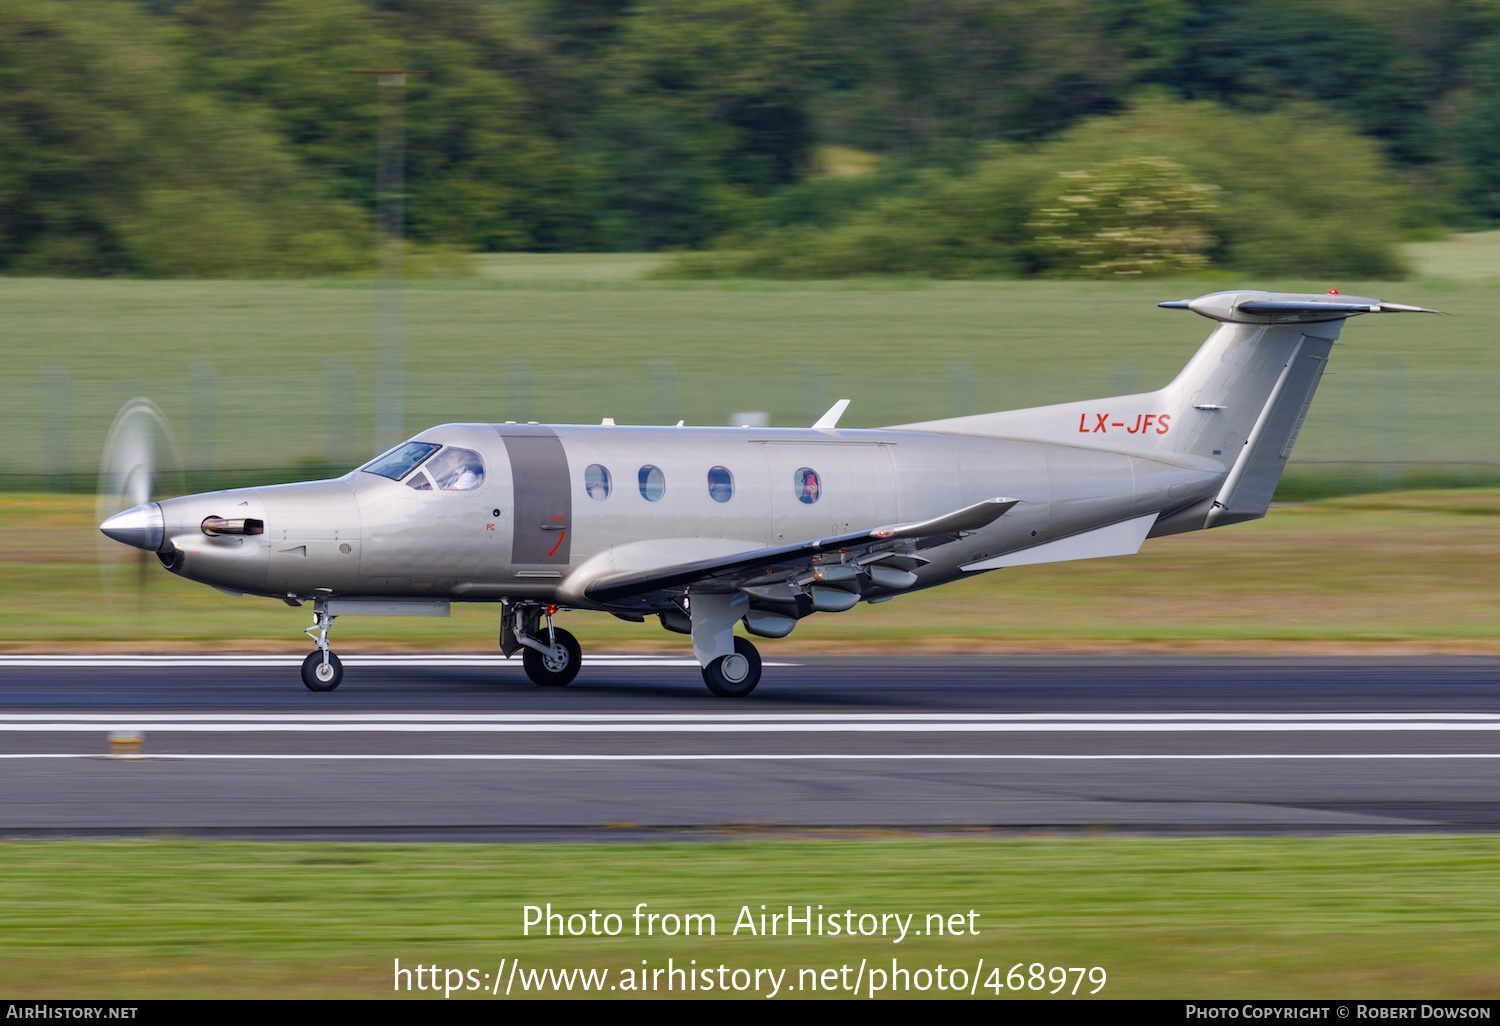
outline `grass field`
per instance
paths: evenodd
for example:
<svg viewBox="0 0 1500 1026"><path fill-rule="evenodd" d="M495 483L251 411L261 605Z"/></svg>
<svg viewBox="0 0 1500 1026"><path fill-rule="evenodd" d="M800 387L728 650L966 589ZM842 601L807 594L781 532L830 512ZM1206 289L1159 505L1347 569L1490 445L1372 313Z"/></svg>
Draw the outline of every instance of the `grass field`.
<svg viewBox="0 0 1500 1026"><path fill-rule="evenodd" d="M1351 997L1492 998L1500 987L1500 841L1475 837L1133 839L1097 836L1072 839L780 841L625 846L128 842L0 843L0 990L8 997L387 997L392 991L394 961L493 972L503 958L521 958L523 967L630 969L698 959L698 965L800 969L890 965L893 956L908 968L1000 966L1002 975L1017 962L1105 968L1105 997ZM772 938L729 935L742 905L773 911L790 903L843 911L914 914L978 912L978 936ZM713 913L717 935L703 938L598 938L522 938L522 905L549 903L555 910L628 914L642 901L653 911Z"/></svg>
<svg viewBox="0 0 1500 1026"><path fill-rule="evenodd" d="M1422 277L1406 282L1321 281L1256 283L1225 279L1151 282L663 282L642 279L661 258L638 255L501 255L476 259L472 277L412 282L405 294L405 427L410 431L452 420L652 423L723 424L737 411L765 411L775 425L807 425L840 396L854 399L844 423L861 427L1131 391L1165 383L1185 362L1210 328L1202 318L1154 309L1154 303L1237 284L1352 292L1452 310L1448 318L1363 318L1350 326L1301 435L1288 479L1298 494L1399 485L1405 480L1500 483L1489 430L1500 367L1493 326L1500 318L1500 244L1486 234L1414 247ZM126 399L145 394L166 410L186 463L215 472L220 483L347 467L371 454L373 432L375 292L370 282L79 281L0 279L0 433L0 485L22 490L65 471L89 490L110 421Z"/></svg>
<svg viewBox="0 0 1500 1026"><path fill-rule="evenodd" d="M724 423L734 411L766 410L774 424L807 424L838 396L855 399L844 423L863 426L1133 390L1167 381L1204 337L1207 321L1152 308L1156 300L1208 291L1226 282L657 282L644 279L660 256L507 254L476 259L471 277L418 281L406 292L407 429L459 419ZM167 482L167 491L306 476L352 465L373 447L373 291L368 283L147 282L0 279L0 438L0 568L0 647L83 645L299 648L303 614L269 602L232 599L149 568L138 592L132 570L101 583L91 502L84 496L16 491L48 482L90 489L106 430L119 405L136 394L155 398L173 421L183 461L199 470ZM1487 646L1494 642L1498 491L1481 489L1357 498L1277 510L1263 523L1151 543L1138 558L1013 570L883 606L811 620L779 649L850 638L876 644L1240 646L1263 644ZM1417 280L1332 285L1455 311L1454 318L1364 318L1351 324L1301 435L1281 498L1436 484L1500 484L1492 440L1500 361L1492 327L1500 318L1500 232L1413 246ZM496 618L487 607L462 607L450 621L341 621L340 646L491 648ZM578 632L590 648L670 647L681 639L658 630L580 614Z"/></svg>
<svg viewBox="0 0 1500 1026"><path fill-rule="evenodd" d="M788 640L763 642L766 654L825 648L842 641L865 647L961 647L970 649L1099 648L1207 649L1256 652L1270 646L1322 651L1447 652L1500 650L1500 489L1353 496L1273 509L1262 522L1148 541L1138 556L1002 570L877 606L811 617ZM104 552L124 556L106 591L99 570L92 500L83 496L0 493L0 648L21 652L83 647L101 649L303 650L306 613L270 600L232 597L170 575L150 560L138 579L132 551L105 543ZM343 651L418 649L495 651L498 619L492 605L456 605L451 619L340 619L336 644ZM688 648L688 639L650 624L628 624L604 614L569 613L562 620L589 651Z"/></svg>

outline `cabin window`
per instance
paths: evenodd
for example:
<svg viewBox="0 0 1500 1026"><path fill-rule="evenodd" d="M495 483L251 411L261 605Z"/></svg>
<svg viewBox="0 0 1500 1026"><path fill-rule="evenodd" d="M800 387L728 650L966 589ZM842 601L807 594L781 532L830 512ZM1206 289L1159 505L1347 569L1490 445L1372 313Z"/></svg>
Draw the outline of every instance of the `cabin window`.
<svg viewBox="0 0 1500 1026"><path fill-rule="evenodd" d="M726 503L732 498L734 489L732 473L724 466L715 466L708 471L707 479L709 495L716 503Z"/></svg>
<svg viewBox="0 0 1500 1026"><path fill-rule="evenodd" d="M485 474L483 460L477 452L461 448L448 448L422 468L430 474L437 487L443 490L465 491L477 489L483 483Z"/></svg>
<svg viewBox="0 0 1500 1026"><path fill-rule="evenodd" d="M599 464L591 464L585 470L585 489L590 498L596 501L603 501L609 497L612 489L612 477L607 468Z"/></svg>
<svg viewBox="0 0 1500 1026"><path fill-rule="evenodd" d="M794 485L797 497L800 502L810 505L818 501L821 493L821 483L818 473L810 468L802 467L795 472L794 479Z"/></svg>
<svg viewBox="0 0 1500 1026"><path fill-rule="evenodd" d="M640 493L648 502L655 502L661 499L665 491L665 478L663 473L658 467L647 465L640 468L638 476Z"/></svg>
<svg viewBox="0 0 1500 1026"><path fill-rule="evenodd" d="M431 491L433 487L431 480L424 471L418 469L406 482L407 486L415 490L422 491Z"/></svg>
<svg viewBox="0 0 1500 1026"><path fill-rule="evenodd" d="M400 445L360 468L363 471L398 481L404 477L413 469L441 448L440 444L412 441Z"/></svg>

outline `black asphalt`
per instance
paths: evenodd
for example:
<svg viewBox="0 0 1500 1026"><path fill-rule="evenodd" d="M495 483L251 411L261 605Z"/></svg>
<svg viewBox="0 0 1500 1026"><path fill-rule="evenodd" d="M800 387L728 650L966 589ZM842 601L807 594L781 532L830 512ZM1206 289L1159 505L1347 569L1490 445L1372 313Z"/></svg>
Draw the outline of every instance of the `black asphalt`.
<svg viewBox="0 0 1500 1026"><path fill-rule="evenodd" d="M0 836L173 836L494 840L533 838L627 839L815 830L1083 830L1241 832L1496 830L1500 821L1500 660L1484 658L1288 659L1118 656L789 656L767 667L761 688L746 701L715 699L693 666L587 665L568 689L537 689L515 665L350 666L337 692L313 695L301 686L295 666L39 667L0 662L0 757L0 787ZM109 733L145 729L140 751L112 749ZM182 717L248 717L247 726L182 722ZM359 718L391 713L373 729Z"/></svg>
<svg viewBox="0 0 1500 1026"><path fill-rule="evenodd" d="M392 668L349 665L341 688L329 694L311 694L301 686L295 662L275 667L193 668L21 668L0 664L0 712L137 710L281 712L438 711L495 712L741 712L745 711L1032 712L1500 712L1500 657L1279 658L1172 656L953 656L920 653L879 655L781 656L768 644L761 650L768 662L760 686L747 700L735 701L712 697L695 667L584 666L574 684L564 689L536 688L523 676L519 658L490 667L425 666ZM690 660L688 650L667 659Z"/></svg>

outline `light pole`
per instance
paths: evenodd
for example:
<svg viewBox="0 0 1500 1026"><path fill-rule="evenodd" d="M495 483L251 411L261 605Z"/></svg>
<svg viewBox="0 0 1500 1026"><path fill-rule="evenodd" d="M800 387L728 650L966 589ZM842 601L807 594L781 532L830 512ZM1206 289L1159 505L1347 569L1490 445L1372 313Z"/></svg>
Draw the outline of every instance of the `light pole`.
<svg viewBox="0 0 1500 1026"><path fill-rule="evenodd" d="M375 452L383 452L404 438L404 358L403 331L404 229L404 88L406 76L430 74L424 71L380 71L355 72L376 76L379 100L377 199L379 235L379 274L377 294Z"/></svg>

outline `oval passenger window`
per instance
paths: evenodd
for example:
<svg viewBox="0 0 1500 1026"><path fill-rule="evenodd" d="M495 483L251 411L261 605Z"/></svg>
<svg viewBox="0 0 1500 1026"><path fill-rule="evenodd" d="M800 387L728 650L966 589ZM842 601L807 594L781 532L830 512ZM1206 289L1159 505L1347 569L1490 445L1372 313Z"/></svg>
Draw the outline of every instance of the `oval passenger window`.
<svg viewBox="0 0 1500 1026"><path fill-rule="evenodd" d="M603 501L609 497L612 489L612 478L608 469L599 464L591 464L585 470L585 485L586 491L590 498L596 501Z"/></svg>
<svg viewBox="0 0 1500 1026"><path fill-rule="evenodd" d="M655 502L661 499L665 491L665 480L663 472L658 467L647 465L640 468L638 477L640 493L647 501Z"/></svg>
<svg viewBox="0 0 1500 1026"><path fill-rule="evenodd" d="M734 489L732 473L722 466L715 466L708 471L707 479L709 495L716 503L726 503L732 498Z"/></svg>
<svg viewBox="0 0 1500 1026"><path fill-rule="evenodd" d="M819 476L816 471L806 467L801 467L794 474L794 484L798 500L805 504L812 504L818 501L821 491L821 484Z"/></svg>

